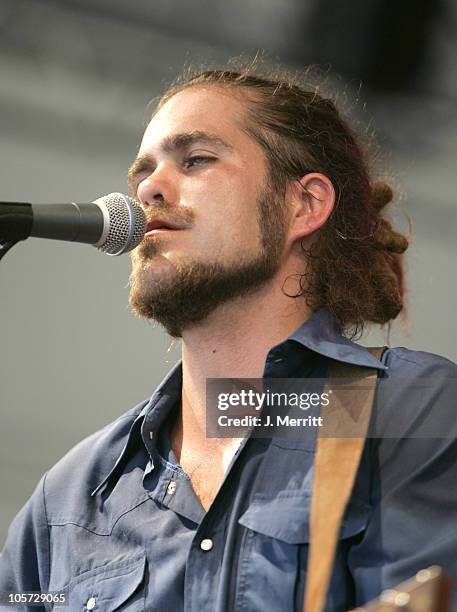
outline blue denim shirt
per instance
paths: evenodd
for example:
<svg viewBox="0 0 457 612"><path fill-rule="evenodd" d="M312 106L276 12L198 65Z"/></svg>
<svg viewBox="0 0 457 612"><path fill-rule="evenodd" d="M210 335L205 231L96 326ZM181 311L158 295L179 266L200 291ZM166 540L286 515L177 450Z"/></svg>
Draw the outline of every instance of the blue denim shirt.
<svg viewBox="0 0 457 612"><path fill-rule="evenodd" d="M87 602L96 610L216 612L301 611L306 576L314 443L304 438L263 439L246 436L233 459L210 510L206 513L170 447L168 432L173 413L180 403L182 369L179 362L149 399L76 446L44 476L31 498L13 522L0 561L0 592L68 590L70 610L85 610ZM430 564L440 564L457 578L457 442L452 438L405 437L400 430L396 438L371 438L367 440L353 493L343 521L326 610L344 611L377 596L383 588L390 588ZM407 415L406 426L420 428L428 415L437 414L451 422L456 410L440 406L440 389L444 378L457 378L457 367L442 357L400 348L386 350L382 364L365 349L342 336L334 319L323 309L306 321L292 336L268 352L263 377L325 377L330 359L377 369L379 374L374 420L380 429L401 410ZM403 387L378 401L384 385L394 378L411 380L411 388L420 379L434 380L435 388L412 402Z"/></svg>

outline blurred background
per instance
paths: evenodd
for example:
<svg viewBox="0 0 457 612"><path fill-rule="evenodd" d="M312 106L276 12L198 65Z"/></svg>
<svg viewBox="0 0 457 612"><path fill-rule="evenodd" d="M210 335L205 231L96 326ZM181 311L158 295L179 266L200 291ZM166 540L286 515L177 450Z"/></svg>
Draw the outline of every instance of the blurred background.
<svg viewBox="0 0 457 612"><path fill-rule="evenodd" d="M452 0L388 2L384 0L353 0L349 4L321 0L130 0L0 0L0 200L39 202L88 202L110 191L126 191L126 169L135 156L147 115L147 105L186 64L205 63L219 64L240 53L264 49L271 60L299 70L311 63L322 66L331 85L351 104L353 118L376 132L385 159L381 171L393 173L400 206L412 219L414 241L408 253L409 315L392 326L389 343L431 351L457 361L455 318L457 310L456 266L457 207L456 203L457 135L457 6ZM179 357L179 342L172 343L161 329L131 316L128 306L129 257L108 258L90 247L32 239L13 248L0 263L0 547L10 521L33 490L42 473L58 460L71 446L147 397ZM386 342L386 332L373 331L361 338L364 344Z"/></svg>

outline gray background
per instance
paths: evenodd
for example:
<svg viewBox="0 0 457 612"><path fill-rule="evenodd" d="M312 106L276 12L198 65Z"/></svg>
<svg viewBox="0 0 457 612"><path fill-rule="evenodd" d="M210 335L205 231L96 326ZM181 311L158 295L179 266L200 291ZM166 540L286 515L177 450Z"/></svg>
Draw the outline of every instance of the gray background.
<svg viewBox="0 0 457 612"><path fill-rule="evenodd" d="M396 66L372 41L393 42L388 31L381 31L379 15L389 2L353 2L343 15L325 1L304 3L298 0L174 1L68 0L54 1L0 0L0 159L2 200L42 202L89 201L110 191L126 191L126 169L134 157L144 125L147 105L185 63L222 61L244 50L266 49L272 58L299 68L310 62L322 62L339 90L359 100L355 113L374 127L385 156L384 166L393 171L402 207L413 218L414 242L408 254L409 315L392 326L390 343L436 352L456 361L455 315L457 308L456 271L456 109L457 97L456 8L453 2L437 3L420 42L420 65L406 68L394 84L381 81ZM0 545L10 522L44 472L75 443L148 396L179 356L179 343L172 343L162 330L131 315L128 308L129 259L105 257L89 247L33 239L15 247L0 264L1 362L0 401ZM362 338L362 343L385 343L385 333L374 332Z"/></svg>

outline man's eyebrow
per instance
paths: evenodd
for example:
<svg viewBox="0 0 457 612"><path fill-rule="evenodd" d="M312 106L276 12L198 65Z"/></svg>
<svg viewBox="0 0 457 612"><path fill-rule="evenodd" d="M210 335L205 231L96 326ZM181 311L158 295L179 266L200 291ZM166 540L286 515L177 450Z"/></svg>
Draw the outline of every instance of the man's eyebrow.
<svg viewBox="0 0 457 612"><path fill-rule="evenodd" d="M213 145L215 145L228 150L232 150L234 148L218 136L214 134L199 130L194 130L194 131L175 134L165 138L158 147L169 154L179 149L198 143Z"/></svg>

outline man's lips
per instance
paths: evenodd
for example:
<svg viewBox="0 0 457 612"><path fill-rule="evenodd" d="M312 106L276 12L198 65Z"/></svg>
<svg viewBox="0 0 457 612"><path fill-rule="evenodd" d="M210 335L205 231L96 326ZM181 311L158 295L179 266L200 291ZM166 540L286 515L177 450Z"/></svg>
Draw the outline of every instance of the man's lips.
<svg viewBox="0 0 457 612"><path fill-rule="evenodd" d="M146 236L155 232L166 231L176 231L184 229L173 223L160 219L156 218L148 222L145 235Z"/></svg>

